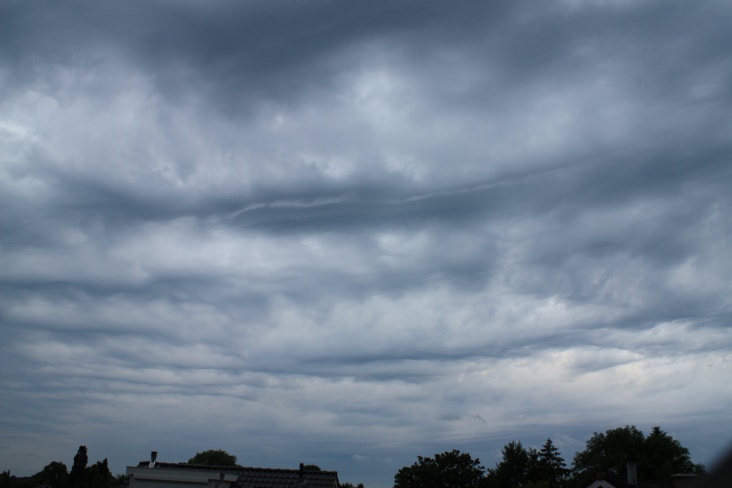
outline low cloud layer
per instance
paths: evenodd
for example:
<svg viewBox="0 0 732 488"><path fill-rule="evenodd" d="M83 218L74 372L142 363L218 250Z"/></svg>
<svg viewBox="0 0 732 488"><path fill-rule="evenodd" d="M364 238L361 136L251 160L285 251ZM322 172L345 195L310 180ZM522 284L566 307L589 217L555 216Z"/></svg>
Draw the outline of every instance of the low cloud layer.
<svg viewBox="0 0 732 488"><path fill-rule="evenodd" d="M108 457L115 473L157 449L162 460L181 461L204 449L227 449L246 465L295 468L300 461L339 471L341 480L390 487L394 472L421 456L458 447L491 466L504 443L517 438L532 446L551 436L569 461L592 432L633 423L643 430L659 424L691 448L693 459L708 463L732 437L730 411L732 276L732 35L727 24L732 11L725 2L493 2L464 4L388 2L79 2L75 6L10 1L0 6L0 319L0 464L29 475L55 459L69 464L79 444L89 445L90 459Z"/></svg>

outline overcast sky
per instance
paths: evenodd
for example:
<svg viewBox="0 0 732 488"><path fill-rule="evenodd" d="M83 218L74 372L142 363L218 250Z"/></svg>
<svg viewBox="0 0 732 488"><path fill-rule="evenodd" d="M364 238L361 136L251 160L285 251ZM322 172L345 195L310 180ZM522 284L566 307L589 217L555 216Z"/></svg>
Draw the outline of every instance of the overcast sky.
<svg viewBox="0 0 732 488"><path fill-rule="evenodd" d="M54 459L70 465L80 443L88 446L91 462L107 457L116 474L159 450L159 460L183 461L204 449L226 449L247 466L296 468L300 461L339 471L341 481L365 482L368 488L391 486L396 470L422 456L457 448L493 467L504 444L514 439L537 447L551 436L569 462L593 432L633 424L645 432L658 424L690 448L694 461L709 462L732 440L732 33L730 1L584 1L522 2L334 1L27 1L0 2L0 468L32 475Z"/></svg>

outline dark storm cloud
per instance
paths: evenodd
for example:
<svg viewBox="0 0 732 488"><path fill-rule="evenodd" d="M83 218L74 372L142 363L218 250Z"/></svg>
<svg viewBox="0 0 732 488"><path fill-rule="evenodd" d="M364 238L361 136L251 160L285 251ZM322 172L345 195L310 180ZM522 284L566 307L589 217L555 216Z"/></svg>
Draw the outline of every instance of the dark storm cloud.
<svg viewBox="0 0 732 488"><path fill-rule="evenodd" d="M719 388L729 374L732 196L732 68L729 6L723 2L556 2L552 3L470 2L459 7L437 2L157 2L3 3L0 7L0 276L0 396L3 464L30 473L86 443L109 457L116 472L154 447L174 462L209 447L228 449L250 464L293 466L304 459L341 472L343 480L385 487L399 467L443 449L464 448L491 464L502 444L514 439L540 443L549 435L558 440L568 459L588 432L614 427L614 422L669 426L690 434L692 451L722 444L718 426L729 424L730 393Z"/></svg>
<svg viewBox="0 0 732 488"><path fill-rule="evenodd" d="M100 63L105 55L128 56L148 69L163 83L161 90L173 90L174 94L184 96L192 82L226 107L238 98L271 96L281 103L289 98L301 96L303 88L326 83L318 90L327 90L328 81L341 67L329 65L327 57L356 43L386 34L400 37L425 28L436 31L474 30L484 10L499 11L504 7L474 4L463 10L436 3L419 6L386 2L381 4L340 6L332 2L313 2L306 5L298 2L234 4L223 2L205 6L191 2L124 3L106 6L89 4L64 9L52 3L30 6L16 2L4 5L4 32L6 51L24 75L23 79L32 78L39 64L52 66L78 62Z"/></svg>
<svg viewBox="0 0 732 488"><path fill-rule="evenodd" d="M386 42L386 51L422 70L455 54L467 54L486 75L482 79L495 81L494 89L508 84L537 85L547 76L560 75L571 80L590 69L590 74L602 74L603 66L617 61L636 86L658 97L683 96L691 76L689 61L700 67L724 57L730 34L723 27L723 16L709 14L720 5L699 5L692 8L678 1L658 9L653 3L636 7L572 7L556 4L509 9L507 2L469 3L458 8L438 3L392 3L342 6L332 2L219 4L203 6L193 3L121 3L113 5L80 5L68 9L51 3L27 5L12 1L5 5L3 32L6 57L24 81L48 74L42 69L77 63L91 70L104 63L107 56L122 56L155 76L162 94L170 90L172 97L188 97L192 88L218 101L217 106L231 110L240 99L262 101L263 97L279 103L305 96L325 96L336 88L337 78L361 60L338 55L373 41ZM434 95L448 95L458 78L452 70L435 75ZM457 90L469 103L494 102L494 97L482 90L492 86L479 84L472 90ZM644 69L647 62L654 62L653 70Z"/></svg>

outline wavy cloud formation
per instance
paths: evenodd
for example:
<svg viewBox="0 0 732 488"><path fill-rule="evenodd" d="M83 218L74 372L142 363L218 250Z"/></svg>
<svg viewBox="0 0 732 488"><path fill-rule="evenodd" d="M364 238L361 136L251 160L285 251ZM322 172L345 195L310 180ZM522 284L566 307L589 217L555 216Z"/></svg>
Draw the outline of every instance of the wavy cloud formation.
<svg viewBox="0 0 732 488"><path fill-rule="evenodd" d="M732 372L732 251L732 34L726 2L473 2L457 7L440 2L155 2L4 3L0 8L0 321L4 339L0 345L0 460L16 472L33 473L55 458L69 463L79 443L120 472L154 449L167 461L183 461L204 448L227 449L247 465L294 467L301 461L340 471L342 481L389 487L395 471L420 456L459 447L493 465L503 444L516 438L537 445L551 435L569 461L592 432L630 423L646 430L659 423L706 463L730 438L732 397L725 387Z"/></svg>

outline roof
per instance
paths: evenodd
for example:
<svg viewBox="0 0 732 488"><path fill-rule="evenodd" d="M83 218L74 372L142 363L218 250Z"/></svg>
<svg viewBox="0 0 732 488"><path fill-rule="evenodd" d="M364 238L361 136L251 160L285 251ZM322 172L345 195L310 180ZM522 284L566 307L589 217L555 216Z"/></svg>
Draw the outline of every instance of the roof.
<svg viewBox="0 0 732 488"><path fill-rule="evenodd" d="M596 481L586 486L586 488L593 488L601 486L605 488L628 488L627 480L621 477L610 474L602 476L602 479ZM643 481L639 481L637 487L638 488L669 488L669 486Z"/></svg>
<svg viewBox="0 0 732 488"><path fill-rule="evenodd" d="M608 481L604 479L600 480L597 480L593 482L585 488L615 488L615 486Z"/></svg>
<svg viewBox="0 0 732 488"><path fill-rule="evenodd" d="M234 486L237 488L285 488L295 486L307 486L307 488L336 488L338 484L337 472L327 471L311 471L307 470L303 471L303 476L300 478L299 470L252 468L245 468L245 470L241 473Z"/></svg>
<svg viewBox="0 0 732 488"><path fill-rule="evenodd" d="M149 468L150 461L143 461L138 464L138 468L145 468L160 470L177 470L203 472L214 472L239 475L233 486L235 488L296 488L300 487L315 488L338 488L338 476L336 471L325 471L290 469L283 469L231 466L195 465L184 463L155 462L154 467Z"/></svg>

